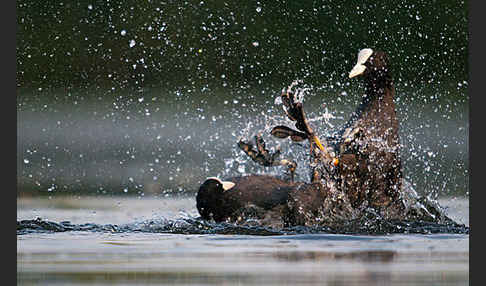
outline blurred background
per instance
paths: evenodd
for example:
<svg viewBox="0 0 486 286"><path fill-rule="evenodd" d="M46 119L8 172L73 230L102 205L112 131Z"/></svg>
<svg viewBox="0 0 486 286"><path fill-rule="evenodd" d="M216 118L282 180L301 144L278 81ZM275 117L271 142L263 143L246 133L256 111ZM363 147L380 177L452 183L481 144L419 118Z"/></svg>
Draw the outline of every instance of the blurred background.
<svg viewBox="0 0 486 286"><path fill-rule="evenodd" d="M229 176L260 172L282 174L284 169L257 166L239 150L236 144L240 138L247 140L261 131L269 149L280 147L284 155L299 160L298 179L307 180L305 147L269 137L268 131L276 124L292 125L285 119L281 106L274 102L282 90L296 80L305 91L304 107L319 135L324 137L343 125L360 102L364 88L359 79L348 79L348 73L354 65L359 50L368 47L386 51L391 59L396 88L404 170L407 181L420 193L434 196L469 196L468 130L469 126L467 2L461 1L347 1L343 3L331 1L69 1L38 1L18 0L17 5L16 59L17 68L17 196L104 195L150 196L193 195L208 176Z"/></svg>

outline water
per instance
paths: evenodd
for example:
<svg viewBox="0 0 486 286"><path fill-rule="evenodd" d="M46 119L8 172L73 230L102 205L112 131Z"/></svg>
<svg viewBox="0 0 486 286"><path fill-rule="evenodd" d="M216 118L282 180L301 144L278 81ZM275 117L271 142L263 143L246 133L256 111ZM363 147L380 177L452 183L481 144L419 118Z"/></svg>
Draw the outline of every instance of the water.
<svg viewBox="0 0 486 286"><path fill-rule="evenodd" d="M22 198L17 201L17 221L34 219L39 216L42 220L60 223L67 220L73 225L88 224L98 226L115 225L126 230L92 228L85 231L33 231L17 235L17 285L143 285L152 284L181 285L314 285L432 285L465 285L469 283L469 234L457 234L451 233L368 235L326 233L276 234L260 232L256 235L249 235L232 228L232 234L189 234L161 232L160 228L142 228L152 223L160 226L169 221L182 221L198 217L194 197L177 198L59 197L55 198ZM439 201L450 217L469 226L469 206L467 198L444 198Z"/></svg>

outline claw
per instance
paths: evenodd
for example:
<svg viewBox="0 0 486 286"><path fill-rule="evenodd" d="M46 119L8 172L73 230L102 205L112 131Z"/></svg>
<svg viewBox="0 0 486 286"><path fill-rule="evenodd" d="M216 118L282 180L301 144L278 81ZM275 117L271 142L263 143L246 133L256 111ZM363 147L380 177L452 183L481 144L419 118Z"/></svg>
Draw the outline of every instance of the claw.
<svg viewBox="0 0 486 286"><path fill-rule="evenodd" d="M295 171L298 164L290 160L285 159L277 160L281 153L280 149L277 149L272 155L265 147L265 143L263 139L260 135L254 137L257 148L257 150L253 150L253 145L250 143L245 143L242 139L238 143L238 147L242 150L255 162L266 167L283 165L288 167L291 176L291 180L293 183Z"/></svg>
<svg viewBox="0 0 486 286"><path fill-rule="evenodd" d="M276 137L282 139L284 139L290 136L291 140L295 142L300 142L308 138L307 134L295 130L285 126L277 126L272 129L271 134Z"/></svg>
<svg viewBox="0 0 486 286"><path fill-rule="evenodd" d="M283 107L285 113L290 120L295 122L295 127L297 130L284 126L277 126L272 129L271 134L276 137L282 139L290 137L293 142L300 142L304 140L309 140L311 157L313 161L312 166L312 181L317 181L330 176L335 169L332 167L337 167L339 163L338 159L333 157L334 153L332 148L327 144L326 140L321 141L315 134L306 118L303 108L303 93L299 90L292 92L293 88L300 82L294 81L289 87L283 88L280 97ZM278 160L277 157L281 154L279 149L271 155L265 147L265 143L260 134L254 137L257 150L253 150L253 146L249 143L239 142L238 145L254 161L264 166L273 166L282 165L287 166L290 173L292 182L293 182L297 163L286 159Z"/></svg>

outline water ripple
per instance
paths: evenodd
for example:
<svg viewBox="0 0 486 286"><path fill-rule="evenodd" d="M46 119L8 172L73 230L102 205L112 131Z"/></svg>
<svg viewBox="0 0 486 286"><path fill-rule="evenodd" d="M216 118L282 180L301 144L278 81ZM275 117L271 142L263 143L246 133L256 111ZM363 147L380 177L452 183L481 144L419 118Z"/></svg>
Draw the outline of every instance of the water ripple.
<svg viewBox="0 0 486 286"><path fill-rule="evenodd" d="M266 236L277 235L304 234L320 234L324 233L341 234L352 234L379 235L397 233L422 234L450 233L459 234L469 234L470 228L462 224L452 223L443 224L431 222L417 221L370 220L365 218L364 219L352 220L339 226L317 226L313 227L305 226L297 226L279 229L270 228L258 225L241 225L229 223L216 223L203 220L199 218L190 218L149 220L140 222L119 225L113 224L97 224L93 223L73 224L68 221L56 222L44 220L40 217L32 220L25 220L17 221L17 235L36 233L49 233L73 231L124 233L138 232L151 233L190 234L214 234Z"/></svg>

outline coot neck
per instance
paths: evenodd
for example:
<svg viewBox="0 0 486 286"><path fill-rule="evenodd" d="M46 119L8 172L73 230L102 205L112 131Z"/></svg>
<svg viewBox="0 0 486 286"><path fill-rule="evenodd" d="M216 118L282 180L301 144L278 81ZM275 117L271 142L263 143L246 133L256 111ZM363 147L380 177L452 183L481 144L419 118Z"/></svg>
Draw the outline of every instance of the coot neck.
<svg viewBox="0 0 486 286"><path fill-rule="evenodd" d="M366 95L363 99L360 112L357 116L355 125L363 126L367 131L368 137L377 139L380 138L386 141L390 147L397 146L399 143L399 138L398 134L399 124L396 116L396 112L394 100L395 94L395 88L393 82L389 76L372 80L367 80Z"/></svg>
<svg viewBox="0 0 486 286"><path fill-rule="evenodd" d="M360 121L370 116L377 116L376 112L371 112L375 109L382 109L379 107L385 105L392 108L386 108L387 111L393 110L393 114L390 114L392 121L395 121L395 113L394 103L395 89L391 75L387 74L379 77L377 76L369 75L365 80L366 88L360 104L352 115L350 119L345 125L341 131L341 136L347 128L355 126Z"/></svg>
<svg viewBox="0 0 486 286"><path fill-rule="evenodd" d="M394 85L390 75L387 73L383 75L370 75L365 79L366 85L366 94L363 99L362 104L364 104L376 99L380 100L383 95L388 95L394 97Z"/></svg>

